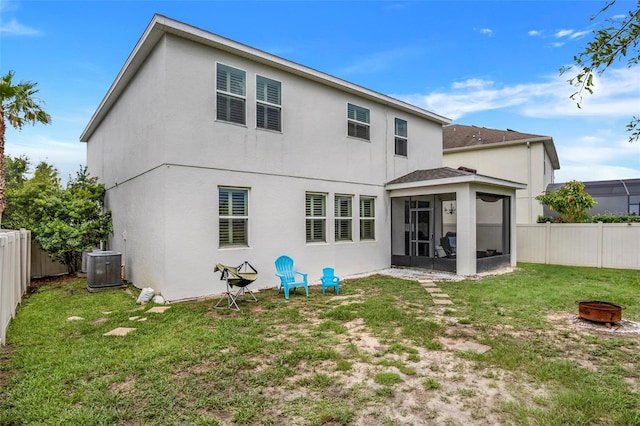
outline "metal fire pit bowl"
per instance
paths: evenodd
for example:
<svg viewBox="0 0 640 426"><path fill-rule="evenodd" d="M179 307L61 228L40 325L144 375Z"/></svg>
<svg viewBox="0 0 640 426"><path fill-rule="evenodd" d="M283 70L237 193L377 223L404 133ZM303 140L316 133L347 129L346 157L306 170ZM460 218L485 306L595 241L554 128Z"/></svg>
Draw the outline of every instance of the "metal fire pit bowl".
<svg viewBox="0 0 640 426"><path fill-rule="evenodd" d="M602 301L579 301L577 302L579 309L579 316L586 320L604 323L615 323L620 321L622 317L622 311L625 307L621 305Z"/></svg>

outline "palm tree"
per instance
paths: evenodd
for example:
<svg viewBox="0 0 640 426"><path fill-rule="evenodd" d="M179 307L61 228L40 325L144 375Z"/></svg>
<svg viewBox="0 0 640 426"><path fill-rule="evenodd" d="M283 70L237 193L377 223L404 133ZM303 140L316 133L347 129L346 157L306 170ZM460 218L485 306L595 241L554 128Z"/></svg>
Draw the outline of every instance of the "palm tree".
<svg viewBox="0 0 640 426"><path fill-rule="evenodd" d="M4 191L5 187L5 167L4 163L6 120L17 130L21 130L26 123L34 125L37 123L49 124L51 120L50 115L44 111L38 100L33 97L38 91L36 88L37 83L29 82L22 82L14 85L12 81L15 71L10 71L0 79L0 226L2 216L6 203Z"/></svg>

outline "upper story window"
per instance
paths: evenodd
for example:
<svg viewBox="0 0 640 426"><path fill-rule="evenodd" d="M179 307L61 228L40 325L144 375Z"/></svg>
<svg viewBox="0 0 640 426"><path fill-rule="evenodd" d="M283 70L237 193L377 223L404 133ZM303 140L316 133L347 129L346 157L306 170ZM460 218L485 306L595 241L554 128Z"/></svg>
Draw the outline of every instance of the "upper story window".
<svg viewBox="0 0 640 426"><path fill-rule="evenodd" d="M226 188L219 188L219 246L248 246L248 190L244 189Z"/></svg>
<svg viewBox="0 0 640 426"><path fill-rule="evenodd" d="M258 75L256 78L256 98L257 102L256 111L256 127L276 131L281 131L282 126L281 97L281 82L264 77Z"/></svg>
<svg viewBox="0 0 640 426"><path fill-rule="evenodd" d="M306 193L306 242L326 242L326 236L325 232L326 224L326 195L317 193Z"/></svg>
<svg viewBox="0 0 640 426"><path fill-rule="evenodd" d="M346 195L335 195L335 241L352 241L352 196Z"/></svg>
<svg viewBox="0 0 640 426"><path fill-rule="evenodd" d="M348 136L369 140L370 140L370 113L369 109L358 106L348 103Z"/></svg>
<svg viewBox="0 0 640 426"><path fill-rule="evenodd" d="M246 72L223 64L217 63L216 89L217 95L217 119L240 124L246 124Z"/></svg>
<svg viewBox="0 0 640 426"><path fill-rule="evenodd" d="M402 156L407 156L407 143L408 141L407 136L408 132L407 131L408 125L406 120L395 118L394 132L395 140L395 154Z"/></svg>

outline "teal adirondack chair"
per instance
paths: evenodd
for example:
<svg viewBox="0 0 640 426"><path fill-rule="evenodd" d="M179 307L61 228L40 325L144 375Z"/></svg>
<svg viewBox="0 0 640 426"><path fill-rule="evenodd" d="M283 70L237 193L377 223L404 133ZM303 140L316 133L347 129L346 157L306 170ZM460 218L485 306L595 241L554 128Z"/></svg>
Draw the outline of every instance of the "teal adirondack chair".
<svg viewBox="0 0 640 426"><path fill-rule="evenodd" d="M334 268L328 267L323 268L323 275L321 278L322 293L324 294L327 287L334 287L336 295L339 295L340 278L334 275Z"/></svg>
<svg viewBox="0 0 640 426"><path fill-rule="evenodd" d="M309 296L307 273L300 272L294 270L294 263L293 259L284 255L275 260L276 274L281 280L279 291L282 289L284 290L285 299L289 299L289 293L292 288L294 290L299 287L304 287L307 298ZM296 280L296 276L300 277Z"/></svg>

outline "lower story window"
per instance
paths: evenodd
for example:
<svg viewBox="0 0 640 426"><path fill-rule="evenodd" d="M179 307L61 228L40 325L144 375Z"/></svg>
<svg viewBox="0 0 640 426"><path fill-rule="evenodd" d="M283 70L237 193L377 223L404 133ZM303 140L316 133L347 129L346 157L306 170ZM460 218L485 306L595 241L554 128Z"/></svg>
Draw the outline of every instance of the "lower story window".
<svg viewBox="0 0 640 426"><path fill-rule="evenodd" d="M306 242L326 242L326 195L317 193L307 193L305 206L306 216Z"/></svg>
<svg viewBox="0 0 640 426"><path fill-rule="evenodd" d="M219 243L220 247L231 246L248 246L248 190L244 189L228 188L219 188Z"/></svg>
<svg viewBox="0 0 640 426"><path fill-rule="evenodd" d="M375 240L375 197L360 197L360 240Z"/></svg>
<svg viewBox="0 0 640 426"><path fill-rule="evenodd" d="M352 197L347 195L335 195L335 241L352 241Z"/></svg>

